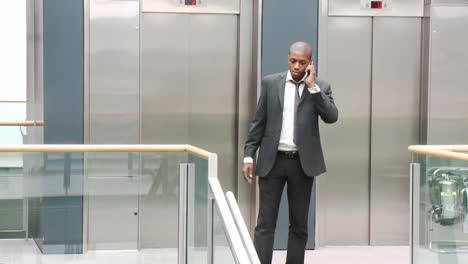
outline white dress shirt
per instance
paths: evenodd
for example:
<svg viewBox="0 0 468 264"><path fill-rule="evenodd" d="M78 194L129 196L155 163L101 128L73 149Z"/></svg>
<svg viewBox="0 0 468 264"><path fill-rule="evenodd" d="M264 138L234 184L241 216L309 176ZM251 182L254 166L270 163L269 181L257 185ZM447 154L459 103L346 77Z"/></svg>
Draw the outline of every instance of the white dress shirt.
<svg viewBox="0 0 468 264"><path fill-rule="evenodd" d="M286 79L284 98L283 114L282 115L283 119L278 150L283 151L297 151L298 147L294 144L293 140L294 130L294 105L296 85L293 80L290 71L288 71ZM312 94L320 92L320 88L316 83L313 88L308 88L309 92ZM299 96L301 96L305 85L304 81L306 76L304 76L299 87ZM253 163L253 157L244 157L244 163Z"/></svg>

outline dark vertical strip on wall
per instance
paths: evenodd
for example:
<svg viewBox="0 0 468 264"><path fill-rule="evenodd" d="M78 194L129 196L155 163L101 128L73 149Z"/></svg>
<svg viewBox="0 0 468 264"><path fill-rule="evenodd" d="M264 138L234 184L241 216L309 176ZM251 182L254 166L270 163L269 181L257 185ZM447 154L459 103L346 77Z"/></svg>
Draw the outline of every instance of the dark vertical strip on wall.
<svg viewBox="0 0 468 264"><path fill-rule="evenodd" d="M43 0L44 60L44 144L82 144L84 136L83 120L84 84L83 74L84 66L84 45L83 0ZM42 185L43 198L41 208L40 232L44 239L40 241L41 249L45 254L69 254L82 252L83 232L83 155L79 153L70 154L64 153L50 153L44 156L44 169Z"/></svg>
<svg viewBox="0 0 468 264"><path fill-rule="evenodd" d="M279 0L263 0L262 23L262 77L271 74L287 70L287 61L288 49L291 44L297 41L305 41L311 44L314 50L313 55L314 62L317 62L318 30L318 16L319 6L318 1L302 0L289 1ZM286 249L287 245L289 221L288 218L288 208L285 188L279 214L275 239L275 249ZM315 188L314 186L309 214L309 238L307 248L311 249L315 248Z"/></svg>

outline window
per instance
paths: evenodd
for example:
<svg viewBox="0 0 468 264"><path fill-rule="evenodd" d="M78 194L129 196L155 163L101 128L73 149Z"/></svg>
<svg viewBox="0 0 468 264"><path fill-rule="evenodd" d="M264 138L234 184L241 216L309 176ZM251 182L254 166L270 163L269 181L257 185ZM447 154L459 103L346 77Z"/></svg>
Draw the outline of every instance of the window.
<svg viewBox="0 0 468 264"><path fill-rule="evenodd" d="M26 107L27 61L27 38L26 15L26 0L0 1L0 31L2 35L0 43L0 121L21 121L25 120L26 114ZM0 145L11 144L22 144L22 137L19 127L10 127L0 126Z"/></svg>

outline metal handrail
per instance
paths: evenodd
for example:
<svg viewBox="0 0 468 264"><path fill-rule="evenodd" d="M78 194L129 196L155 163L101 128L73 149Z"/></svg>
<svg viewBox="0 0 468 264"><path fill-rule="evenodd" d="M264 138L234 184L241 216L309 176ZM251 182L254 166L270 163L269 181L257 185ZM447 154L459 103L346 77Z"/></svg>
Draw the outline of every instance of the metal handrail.
<svg viewBox="0 0 468 264"><path fill-rule="evenodd" d="M455 159L459 160L468 161L468 154L461 152L468 152L468 145L415 145L408 147L408 150L414 153L427 155L431 155L451 159Z"/></svg>
<svg viewBox="0 0 468 264"><path fill-rule="evenodd" d="M226 197L227 201L235 222L245 248L246 248L248 254L251 262L249 263L256 264L261 264L257 254L246 226L234 195L232 192L227 192Z"/></svg>
<svg viewBox="0 0 468 264"><path fill-rule="evenodd" d="M42 126L44 125L44 121L30 121L26 120L28 121L0 121L0 126Z"/></svg>
<svg viewBox="0 0 468 264"><path fill-rule="evenodd" d="M0 103L27 103L27 101L23 100L0 100Z"/></svg>
<svg viewBox="0 0 468 264"><path fill-rule="evenodd" d="M186 152L208 159L209 156L213 154L205 150L189 145L184 144L176 145L109 145L98 145L84 144L80 145L76 144L73 145L69 144L53 144L29 145L4 145L0 146L0 153L3 152Z"/></svg>

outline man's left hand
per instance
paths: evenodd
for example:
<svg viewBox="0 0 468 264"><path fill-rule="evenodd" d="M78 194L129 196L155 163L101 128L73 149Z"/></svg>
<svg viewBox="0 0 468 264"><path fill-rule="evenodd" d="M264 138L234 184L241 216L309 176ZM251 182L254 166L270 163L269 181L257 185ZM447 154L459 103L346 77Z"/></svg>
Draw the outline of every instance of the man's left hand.
<svg viewBox="0 0 468 264"><path fill-rule="evenodd" d="M313 62L308 66L307 65L306 71L309 72L309 73L306 79L305 80L305 84L310 88L315 86L315 68Z"/></svg>

